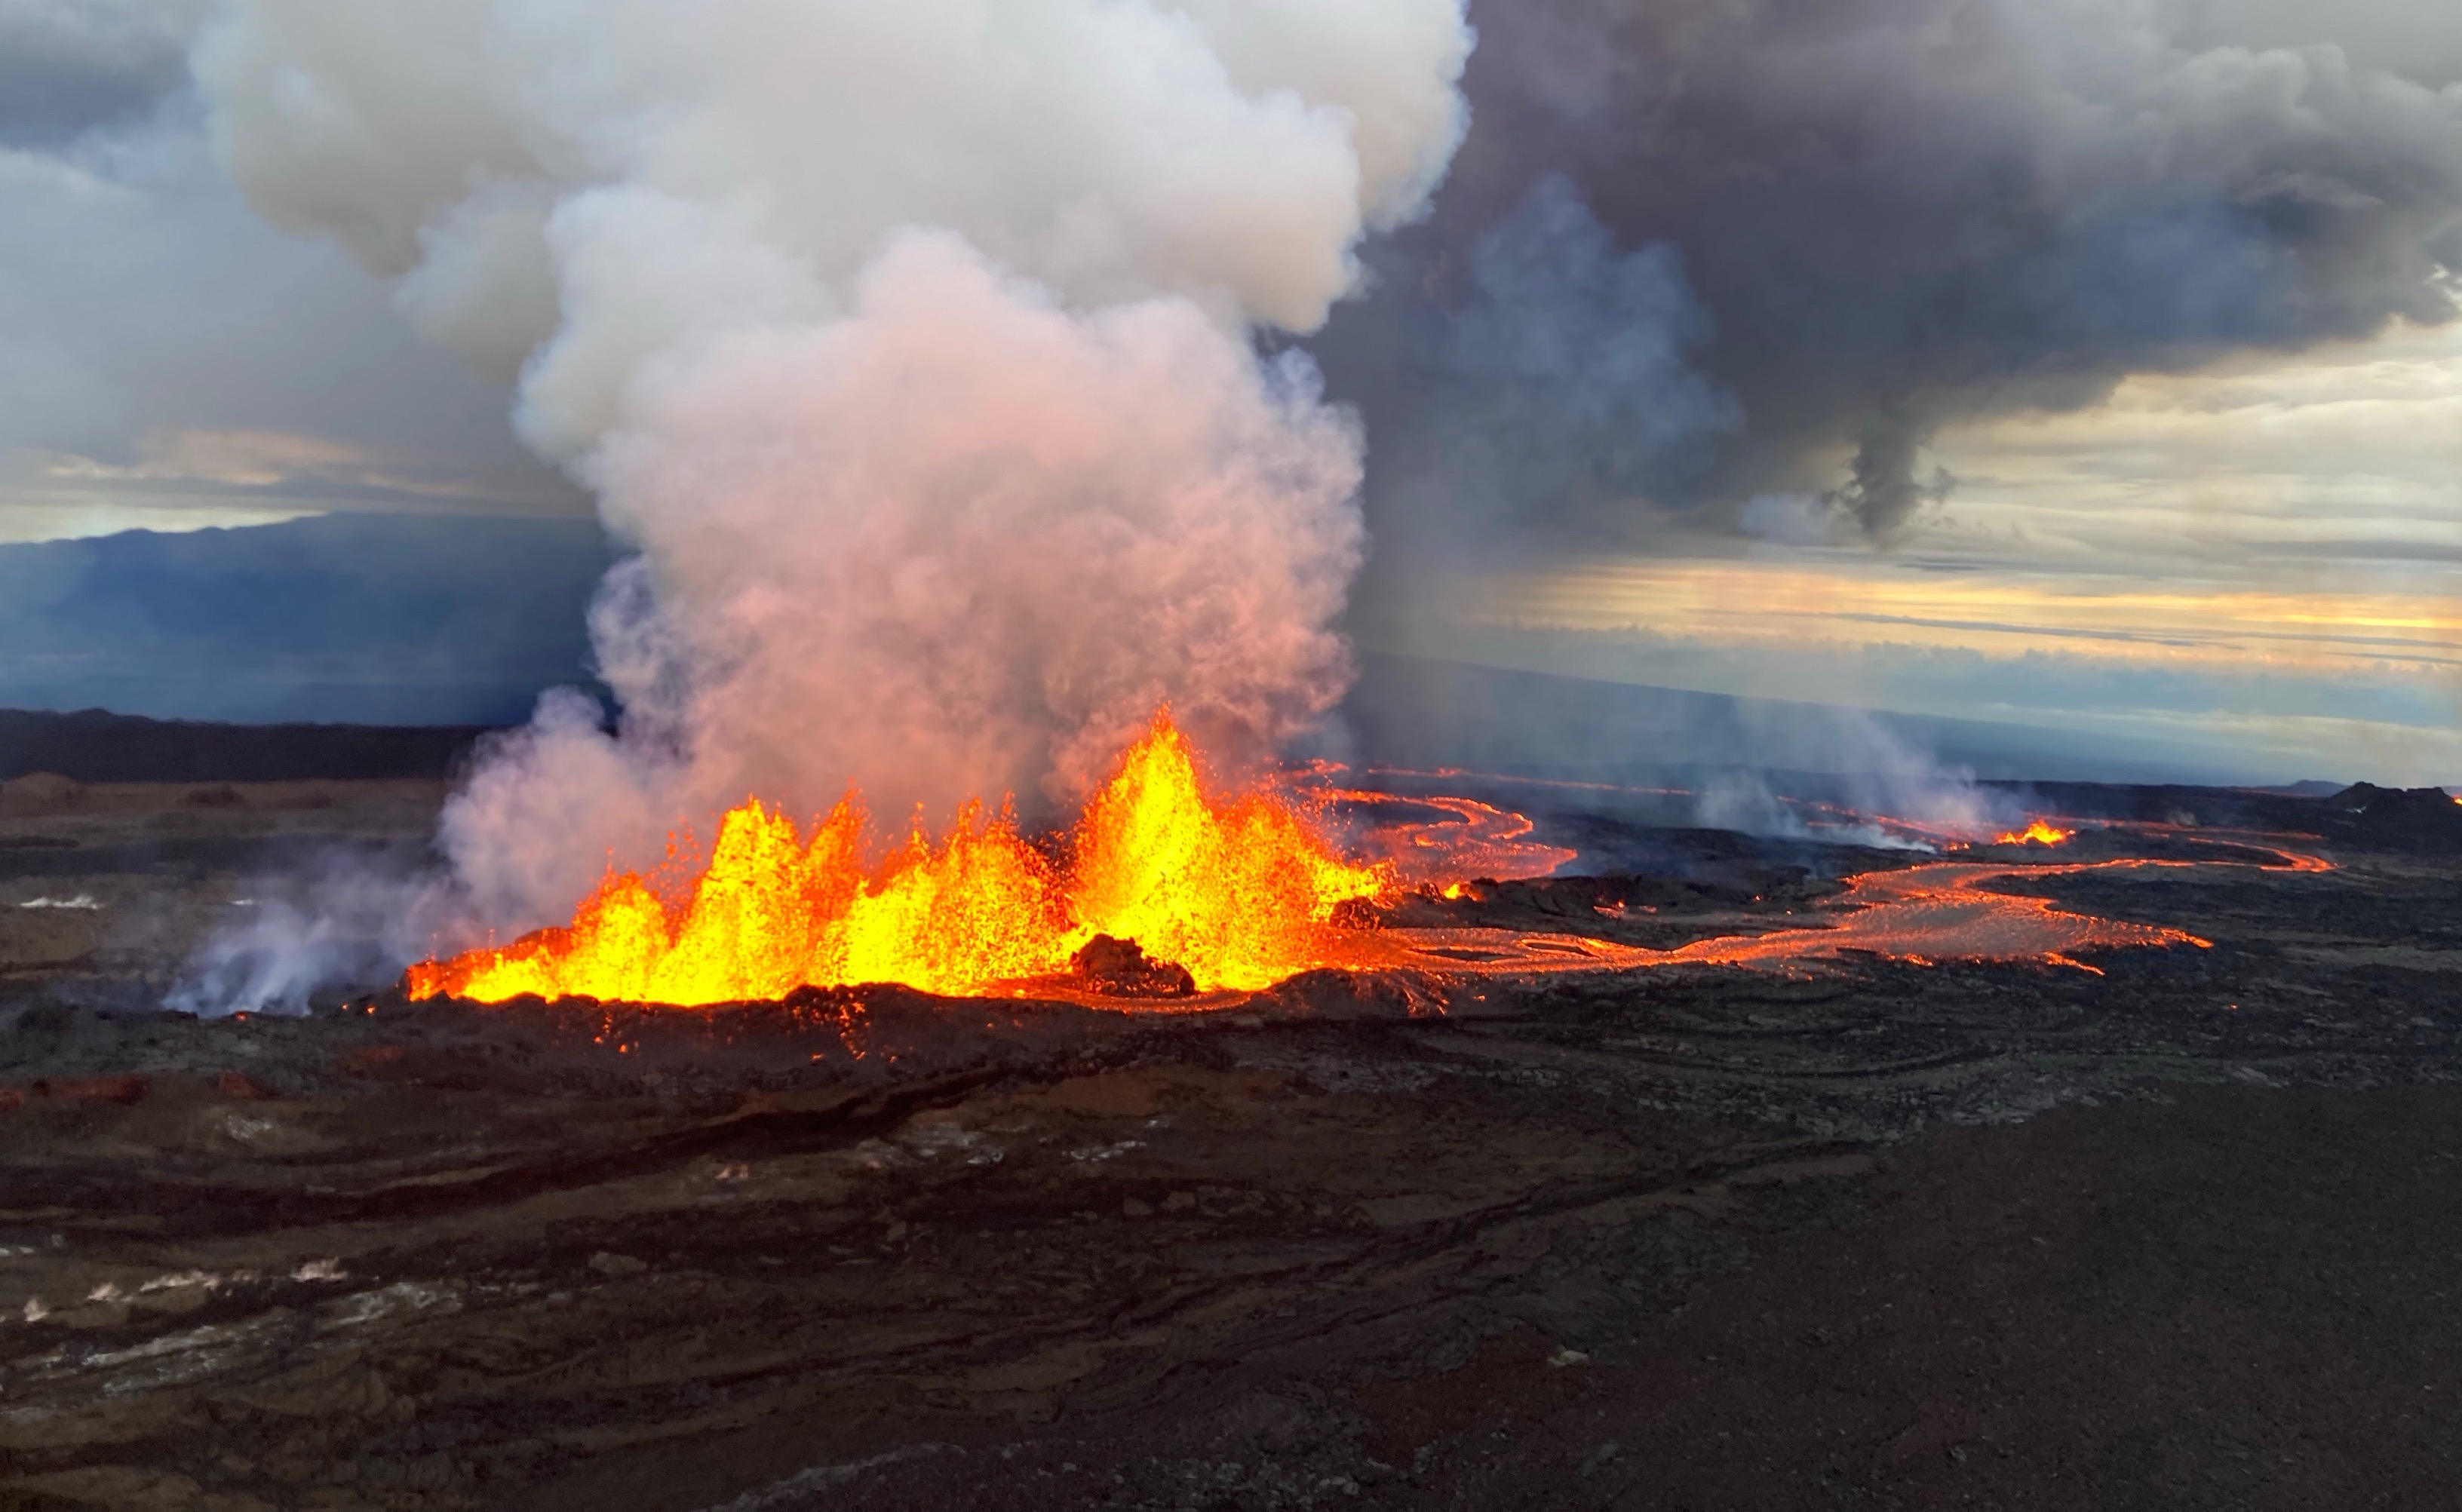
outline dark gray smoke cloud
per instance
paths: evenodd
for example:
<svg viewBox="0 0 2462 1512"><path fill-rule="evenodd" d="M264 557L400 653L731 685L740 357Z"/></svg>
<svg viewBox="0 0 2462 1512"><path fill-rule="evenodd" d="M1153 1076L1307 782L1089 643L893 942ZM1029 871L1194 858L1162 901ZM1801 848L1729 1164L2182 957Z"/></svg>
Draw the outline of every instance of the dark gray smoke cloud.
<svg viewBox="0 0 2462 1512"><path fill-rule="evenodd" d="M0 0L0 145L52 146L91 128L137 115L186 82L185 52L194 22L206 10L206 0Z"/></svg>
<svg viewBox="0 0 2462 1512"><path fill-rule="evenodd" d="M1808 494L1880 538L1950 483L1927 469L1921 447L1940 423L1998 408L2091 404L2128 373L2188 369L2232 352L2363 336L2395 319L2451 320L2462 264L2462 7L2380 0L2330 7L2258 0L1495 0L1474 7L1481 39L1466 82L1475 122L1434 216L1386 251L1376 301L1341 315L1320 344L1335 390L1366 410L1374 445L1371 520L1383 548L1436 526L1637 526L1673 508L1728 519L1757 494ZM1498 454L1463 467L1460 407L1483 386L1543 404L1588 392L1544 431L1503 405ZM1534 376L1530 351L1479 334L1532 311L1581 340Z"/></svg>
<svg viewBox="0 0 2462 1512"><path fill-rule="evenodd" d="M1504 216L1457 252L1437 234L1398 254L1374 251L1380 291L1359 317L1346 311L1321 345L1324 356L1368 413L1379 490L1407 524L1388 545L1395 551L1448 553L1463 546L1465 531L1528 503L1546 503L1561 523L1592 537L1625 500L1690 485L1714 460L1713 439L1735 431L1741 417L1734 400L1695 370L1694 356L1713 335L1713 323L1687 281L1681 253L1664 241L1628 249L1603 226L1569 179L1548 173ZM1460 284L1458 298L1446 298L1448 277Z"/></svg>

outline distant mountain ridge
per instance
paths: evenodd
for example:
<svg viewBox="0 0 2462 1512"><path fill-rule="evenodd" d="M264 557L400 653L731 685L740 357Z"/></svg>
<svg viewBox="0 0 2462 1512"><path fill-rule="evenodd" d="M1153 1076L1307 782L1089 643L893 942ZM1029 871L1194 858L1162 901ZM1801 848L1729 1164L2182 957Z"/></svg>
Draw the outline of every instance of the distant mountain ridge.
<svg viewBox="0 0 2462 1512"><path fill-rule="evenodd" d="M2050 731L1578 680L1410 658L1363 656L1362 678L1340 710L1325 752L1361 765L1455 767L1501 774L1617 782L1693 781L1707 772L1739 770L1819 776L1968 770L1986 782L2213 784L2229 778L2142 753L2065 748ZM67 713L0 709L0 780L45 770L89 782L209 782L445 776L484 733L520 721L536 690L526 686L502 719L441 724L162 720L95 708Z"/></svg>
<svg viewBox="0 0 2462 1512"><path fill-rule="evenodd" d="M488 726L398 727L335 724L237 724L151 720L96 709L64 714L0 709L0 780L14 780L44 771L86 783L228 783L332 779L440 779L449 776Z"/></svg>
<svg viewBox="0 0 2462 1512"><path fill-rule="evenodd" d="M340 513L275 525L174 533L133 531L95 538L0 546L0 707L67 710L99 707L158 718L252 724L310 720L393 725L468 725L521 721L544 686L589 682L586 608L614 553L594 520Z"/></svg>
<svg viewBox="0 0 2462 1512"><path fill-rule="evenodd" d="M475 729L524 721L544 687L592 683L586 610L616 551L593 519L340 513L270 526L0 546L0 708L86 710L230 725L337 724L448 729L444 749ZM2249 780L2201 753L2055 729L1884 713L1595 680L1363 652L1361 680L1341 709L1342 753L1396 765L1452 765L1535 775L1628 781L1682 767L1847 772L1941 766L1990 779L2211 783ZM227 767L254 738L136 732L124 738L163 771L178 767L182 748L214 749ZM323 761L356 772L376 759L373 745L301 736ZM432 753L410 765L435 770Z"/></svg>

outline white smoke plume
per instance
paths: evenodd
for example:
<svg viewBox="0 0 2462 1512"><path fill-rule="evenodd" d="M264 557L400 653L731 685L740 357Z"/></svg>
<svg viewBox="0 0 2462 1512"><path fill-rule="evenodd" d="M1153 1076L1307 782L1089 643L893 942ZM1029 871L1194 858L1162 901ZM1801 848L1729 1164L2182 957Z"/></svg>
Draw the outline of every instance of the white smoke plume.
<svg viewBox="0 0 2462 1512"><path fill-rule="evenodd" d="M2005 815L2002 805L1976 786L1971 769L1944 766L1864 709L1845 706L1739 703L1736 712L1760 767L1732 767L1707 776L1695 799L1695 823L1744 833L1893 850L1934 850L1941 837L1979 838ZM1833 793L1837 802L1809 802L1773 787L1772 772L1821 773L1813 785Z"/></svg>
<svg viewBox="0 0 2462 1512"><path fill-rule="evenodd" d="M1466 123L1457 86L1473 40L1458 0L233 0L194 55L225 168L269 219L336 240L395 287L398 308L424 335L517 384L522 437L596 489L607 525L642 553L603 589L593 625L603 675L626 705L618 737L566 697L486 764L447 810L443 841L484 918L508 929L565 914L611 857L646 862L667 831L753 791L809 812L859 786L880 813L1014 790L1027 806L1070 798L1162 701L1230 754L1266 749L1328 709L1350 674L1334 623L1361 554L1360 439L1298 356L1261 361L1252 331L1312 332L1357 284L1360 239L1420 214Z"/></svg>
<svg viewBox="0 0 2462 1512"><path fill-rule="evenodd" d="M433 881L372 863L367 855L335 852L291 877L257 879L265 895L245 903L243 920L204 940L162 1004L172 1010L212 1017L234 1011L307 1012L313 993L336 983L380 981L419 955L439 933L456 927L465 901Z"/></svg>

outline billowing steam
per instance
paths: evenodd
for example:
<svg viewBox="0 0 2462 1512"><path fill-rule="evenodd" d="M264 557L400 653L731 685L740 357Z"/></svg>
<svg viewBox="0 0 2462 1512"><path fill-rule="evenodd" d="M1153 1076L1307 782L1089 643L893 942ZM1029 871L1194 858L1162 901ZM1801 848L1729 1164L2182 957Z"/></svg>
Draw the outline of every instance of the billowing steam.
<svg viewBox="0 0 2462 1512"><path fill-rule="evenodd" d="M1224 751L1261 750L1324 713L1350 679L1335 622L1361 555L1360 441L1296 354L1261 361L1251 330L1310 333L1359 282L1359 241L1420 214L1466 121L1455 86L1472 43L1458 0L237 0L196 54L225 166L269 218L335 238L395 286L400 311L425 335L517 383L520 433L595 488L609 527L641 552L603 588L592 625L603 675L625 707L615 737L577 698L551 699L447 810L443 844L489 923L522 928L566 912L615 854L643 859L671 826L754 792L810 811L860 786L879 813L1012 790L1027 805L1072 794L1161 701Z"/></svg>

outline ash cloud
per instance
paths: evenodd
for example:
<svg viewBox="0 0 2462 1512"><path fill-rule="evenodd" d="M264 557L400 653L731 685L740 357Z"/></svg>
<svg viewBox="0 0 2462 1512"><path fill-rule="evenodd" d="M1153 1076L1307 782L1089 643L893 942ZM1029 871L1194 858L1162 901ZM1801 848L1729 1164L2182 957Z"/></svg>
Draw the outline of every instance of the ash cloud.
<svg viewBox="0 0 2462 1512"><path fill-rule="evenodd" d="M1476 7L1481 43L1464 82L1476 122L1435 215L1382 256L1377 299L1336 319L1324 343L1333 388L1380 422L1370 510L1380 540L1409 534L1435 507L1418 485L1444 452L1409 438L1445 435L1455 391L1426 381L1419 356L1487 318L1479 250L1526 218L1531 184L1560 174L1627 258L1664 255L1692 297L1652 314L1559 277L1554 297L1586 311L1592 340L1686 352L1698 385L1732 399L1742 423L1694 406L1706 465L1608 470L1606 497L1585 465L1658 438L1601 400L1582 453L1503 495L1474 477L1446 505L1499 534L1591 533L1603 519L1641 535L1671 513L1721 522L1756 496L1814 495L1845 528L1885 540L1953 483L1924 464L1923 443L1942 422L1998 409L2090 405L2127 373L2189 369L2229 353L2367 335L2393 320L2450 321L2462 268L2462 11L2392 0L2327 8L2257 0L1749 0L1533 1ZM1636 410L1684 415L1663 365L1631 377L1597 371Z"/></svg>
<svg viewBox="0 0 2462 1512"><path fill-rule="evenodd" d="M191 32L212 0L0 0L0 147L52 148L92 129L140 115L186 83L185 54Z"/></svg>
<svg viewBox="0 0 2462 1512"><path fill-rule="evenodd" d="M1716 330L1671 243L1622 248L1569 180L1552 172L1455 256L1436 233L1415 244L1421 256L1435 255L1442 269L1421 269L1395 252L1377 259L1378 293L1356 312L1345 311L1315 347L1344 397L1360 404L1374 444L1376 485L1394 529L1378 540L1387 567L1464 549L1487 523L1548 507L1568 534L1594 534L1627 499L1686 486L1714 460L1713 443L1741 421L1735 399L1698 373L1693 360ZM1462 297L1449 305L1440 287L1445 273L1457 276Z"/></svg>

